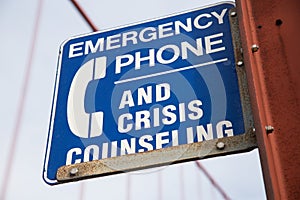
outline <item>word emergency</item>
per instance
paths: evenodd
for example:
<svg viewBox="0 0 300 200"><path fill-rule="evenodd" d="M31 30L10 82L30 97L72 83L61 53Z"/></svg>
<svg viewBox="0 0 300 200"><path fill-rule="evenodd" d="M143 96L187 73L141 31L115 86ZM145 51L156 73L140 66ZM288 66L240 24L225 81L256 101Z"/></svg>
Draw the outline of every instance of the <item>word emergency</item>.
<svg viewBox="0 0 300 200"><path fill-rule="evenodd" d="M227 8L218 13L214 11L210 13L203 13L198 15L193 18L190 17L185 19L185 21L181 21L177 20L173 22L168 22L163 24L159 24L157 27L147 27L140 30L139 31L135 30L130 31L107 36L108 37L99 37L96 41L88 40L71 44L70 44L68 57L73 58L85 55L92 53L101 52L109 50L116 49L132 44L145 43L164 38L170 37L181 34L183 32L191 32L195 30L202 30L210 28L212 25L217 24L219 25L224 23L224 17L227 11Z"/></svg>

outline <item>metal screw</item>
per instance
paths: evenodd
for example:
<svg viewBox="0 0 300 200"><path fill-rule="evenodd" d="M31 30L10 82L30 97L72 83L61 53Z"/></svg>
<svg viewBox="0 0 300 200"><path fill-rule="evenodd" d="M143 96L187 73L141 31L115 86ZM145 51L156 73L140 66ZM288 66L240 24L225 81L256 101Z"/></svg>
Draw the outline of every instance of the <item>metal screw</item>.
<svg viewBox="0 0 300 200"><path fill-rule="evenodd" d="M234 11L230 13L230 16L233 17L237 16L237 13Z"/></svg>
<svg viewBox="0 0 300 200"><path fill-rule="evenodd" d="M79 170L76 168L72 168L70 171L70 175L73 176L75 176L78 172Z"/></svg>
<svg viewBox="0 0 300 200"><path fill-rule="evenodd" d="M243 64L243 61L239 61L236 63L238 64L236 65L240 67L243 66L244 62Z"/></svg>
<svg viewBox="0 0 300 200"><path fill-rule="evenodd" d="M218 142L216 145L217 149L221 150L225 148L225 143L223 142Z"/></svg>
<svg viewBox="0 0 300 200"><path fill-rule="evenodd" d="M257 52L259 50L259 46L257 44L253 44L251 48L252 50L252 52Z"/></svg>
<svg viewBox="0 0 300 200"><path fill-rule="evenodd" d="M267 134L272 133L274 131L274 127L270 125L266 126L265 127Z"/></svg>

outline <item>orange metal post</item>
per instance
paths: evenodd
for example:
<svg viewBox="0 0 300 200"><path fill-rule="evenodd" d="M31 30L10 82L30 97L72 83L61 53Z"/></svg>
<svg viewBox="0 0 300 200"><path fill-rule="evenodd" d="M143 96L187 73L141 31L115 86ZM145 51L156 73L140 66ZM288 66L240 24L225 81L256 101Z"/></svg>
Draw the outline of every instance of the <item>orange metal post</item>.
<svg viewBox="0 0 300 200"><path fill-rule="evenodd" d="M300 128L300 49L300 0L237 0L237 6L244 58L250 93L256 131L263 171L266 190L268 199L278 199L291 200L300 199Z"/></svg>

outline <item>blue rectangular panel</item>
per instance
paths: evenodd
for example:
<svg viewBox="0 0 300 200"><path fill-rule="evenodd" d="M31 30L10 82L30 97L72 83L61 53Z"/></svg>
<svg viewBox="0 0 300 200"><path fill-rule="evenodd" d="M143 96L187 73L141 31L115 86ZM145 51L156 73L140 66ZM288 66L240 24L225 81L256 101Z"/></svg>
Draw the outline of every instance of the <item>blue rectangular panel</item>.
<svg viewBox="0 0 300 200"><path fill-rule="evenodd" d="M63 43L60 53L46 154L44 170L44 180L49 184L57 184L56 173L59 167L70 164L85 162L135 153L139 153L164 148L243 134L245 130L236 69L228 14L232 4L224 3L208 7L194 10L158 19L100 32L93 33L72 38Z"/></svg>

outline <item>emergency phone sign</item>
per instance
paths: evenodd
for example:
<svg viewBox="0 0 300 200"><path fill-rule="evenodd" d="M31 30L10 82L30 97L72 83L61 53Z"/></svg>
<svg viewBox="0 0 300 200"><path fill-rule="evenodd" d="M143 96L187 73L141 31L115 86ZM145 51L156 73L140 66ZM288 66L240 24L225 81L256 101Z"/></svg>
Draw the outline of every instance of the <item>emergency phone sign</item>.
<svg viewBox="0 0 300 200"><path fill-rule="evenodd" d="M49 184L57 184L56 173L59 167L72 164L123 156L129 154L134 154L221 138L235 136L245 133L244 123L229 22L229 10L234 6L230 3L223 3L170 16L105 31L92 33L72 38L62 44L59 59L44 168L44 180Z"/></svg>

